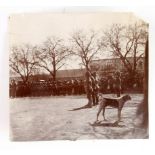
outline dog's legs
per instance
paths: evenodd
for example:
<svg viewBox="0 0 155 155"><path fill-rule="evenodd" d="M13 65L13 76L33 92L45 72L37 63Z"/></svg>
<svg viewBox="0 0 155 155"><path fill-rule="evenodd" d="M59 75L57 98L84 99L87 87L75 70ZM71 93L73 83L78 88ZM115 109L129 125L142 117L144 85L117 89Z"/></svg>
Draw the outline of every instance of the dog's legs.
<svg viewBox="0 0 155 155"><path fill-rule="evenodd" d="M103 108L103 113L102 113L104 121L107 121L105 117L105 105Z"/></svg>
<svg viewBox="0 0 155 155"><path fill-rule="evenodd" d="M103 108L101 104L99 104L99 109L97 113L97 116L96 121L98 121L98 119L99 115Z"/></svg>
<svg viewBox="0 0 155 155"><path fill-rule="evenodd" d="M120 122L121 118L121 109L118 108L118 122Z"/></svg>

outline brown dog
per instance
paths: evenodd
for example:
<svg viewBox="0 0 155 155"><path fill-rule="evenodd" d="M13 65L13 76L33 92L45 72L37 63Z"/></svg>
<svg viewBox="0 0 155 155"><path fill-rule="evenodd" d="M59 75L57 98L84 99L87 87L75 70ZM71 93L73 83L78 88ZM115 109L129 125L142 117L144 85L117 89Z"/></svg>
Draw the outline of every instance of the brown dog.
<svg viewBox="0 0 155 155"><path fill-rule="evenodd" d="M103 116L104 120L106 120L105 117L105 108L108 106L115 107L113 108L118 108L118 122L120 121L121 117L121 111L126 101L131 100L131 97L128 95L124 95L118 98L110 98L104 97L101 93L98 95L99 99L99 109L97 113L97 117L96 121L98 121L98 118L101 111L103 110Z"/></svg>

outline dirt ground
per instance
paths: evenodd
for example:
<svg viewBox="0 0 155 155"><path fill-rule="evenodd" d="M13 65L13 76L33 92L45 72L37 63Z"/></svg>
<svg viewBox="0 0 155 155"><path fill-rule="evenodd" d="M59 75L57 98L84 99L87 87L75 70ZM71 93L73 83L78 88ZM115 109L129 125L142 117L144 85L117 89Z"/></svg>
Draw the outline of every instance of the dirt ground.
<svg viewBox="0 0 155 155"><path fill-rule="evenodd" d="M118 124L113 123L117 120L117 110L113 108L107 107L105 115L106 115L107 121L102 121L99 123L94 124L98 107L96 106L92 108L78 110L72 111L74 108L78 108L85 105L87 102L86 96L77 96L41 97L22 98L10 99L10 134L11 140L16 141L27 141L50 140L65 140L98 139L127 139L148 138L148 135L145 130L138 127L139 120L136 116L136 111L137 107L140 103L143 98L143 94L131 94L132 100L127 102L126 103L122 111L122 121ZM102 113L98 119L103 120Z"/></svg>

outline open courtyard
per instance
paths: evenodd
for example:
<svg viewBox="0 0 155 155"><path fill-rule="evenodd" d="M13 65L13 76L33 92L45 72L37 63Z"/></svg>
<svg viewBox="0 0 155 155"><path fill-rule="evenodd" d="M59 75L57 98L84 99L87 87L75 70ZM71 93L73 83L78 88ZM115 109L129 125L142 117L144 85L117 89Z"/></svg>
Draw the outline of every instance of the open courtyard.
<svg viewBox="0 0 155 155"><path fill-rule="evenodd" d="M137 120L136 113L138 105L140 104L143 98L143 94L130 94L132 99L126 103L122 111L122 121L118 124L113 123L117 120L117 109L107 107L105 113L107 121L103 121L98 124L94 124L96 117L98 106L95 106L91 108L74 110L87 104L87 100L85 96L76 96L40 97L34 97L18 98L10 99L10 130L11 140L16 141L27 141L50 140L63 140L100 139L118 139L147 138L144 130L137 127ZM99 120L103 120L101 113L99 119Z"/></svg>

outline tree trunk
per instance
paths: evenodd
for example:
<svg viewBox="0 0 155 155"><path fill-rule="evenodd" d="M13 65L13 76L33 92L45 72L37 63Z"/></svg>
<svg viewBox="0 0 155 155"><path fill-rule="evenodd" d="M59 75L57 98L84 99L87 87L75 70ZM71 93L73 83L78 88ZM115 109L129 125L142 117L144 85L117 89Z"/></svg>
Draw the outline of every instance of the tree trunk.
<svg viewBox="0 0 155 155"><path fill-rule="evenodd" d="M56 81L56 66L55 55L53 58L53 81Z"/></svg>
<svg viewBox="0 0 155 155"><path fill-rule="evenodd" d="M136 70L137 64L137 59L136 55L137 47L136 45L134 52L133 65L133 82L135 79Z"/></svg>
<svg viewBox="0 0 155 155"><path fill-rule="evenodd" d="M53 78L53 81L56 81L56 70L53 70L53 76L52 74Z"/></svg>
<svg viewBox="0 0 155 155"><path fill-rule="evenodd" d="M144 110L143 117L143 122L142 123L143 127L148 128L148 122L149 124L148 119L148 57L149 53L148 55L149 48L148 45L148 41L147 39L145 50L145 59L144 74L145 72L144 81L144 108L143 106Z"/></svg>

